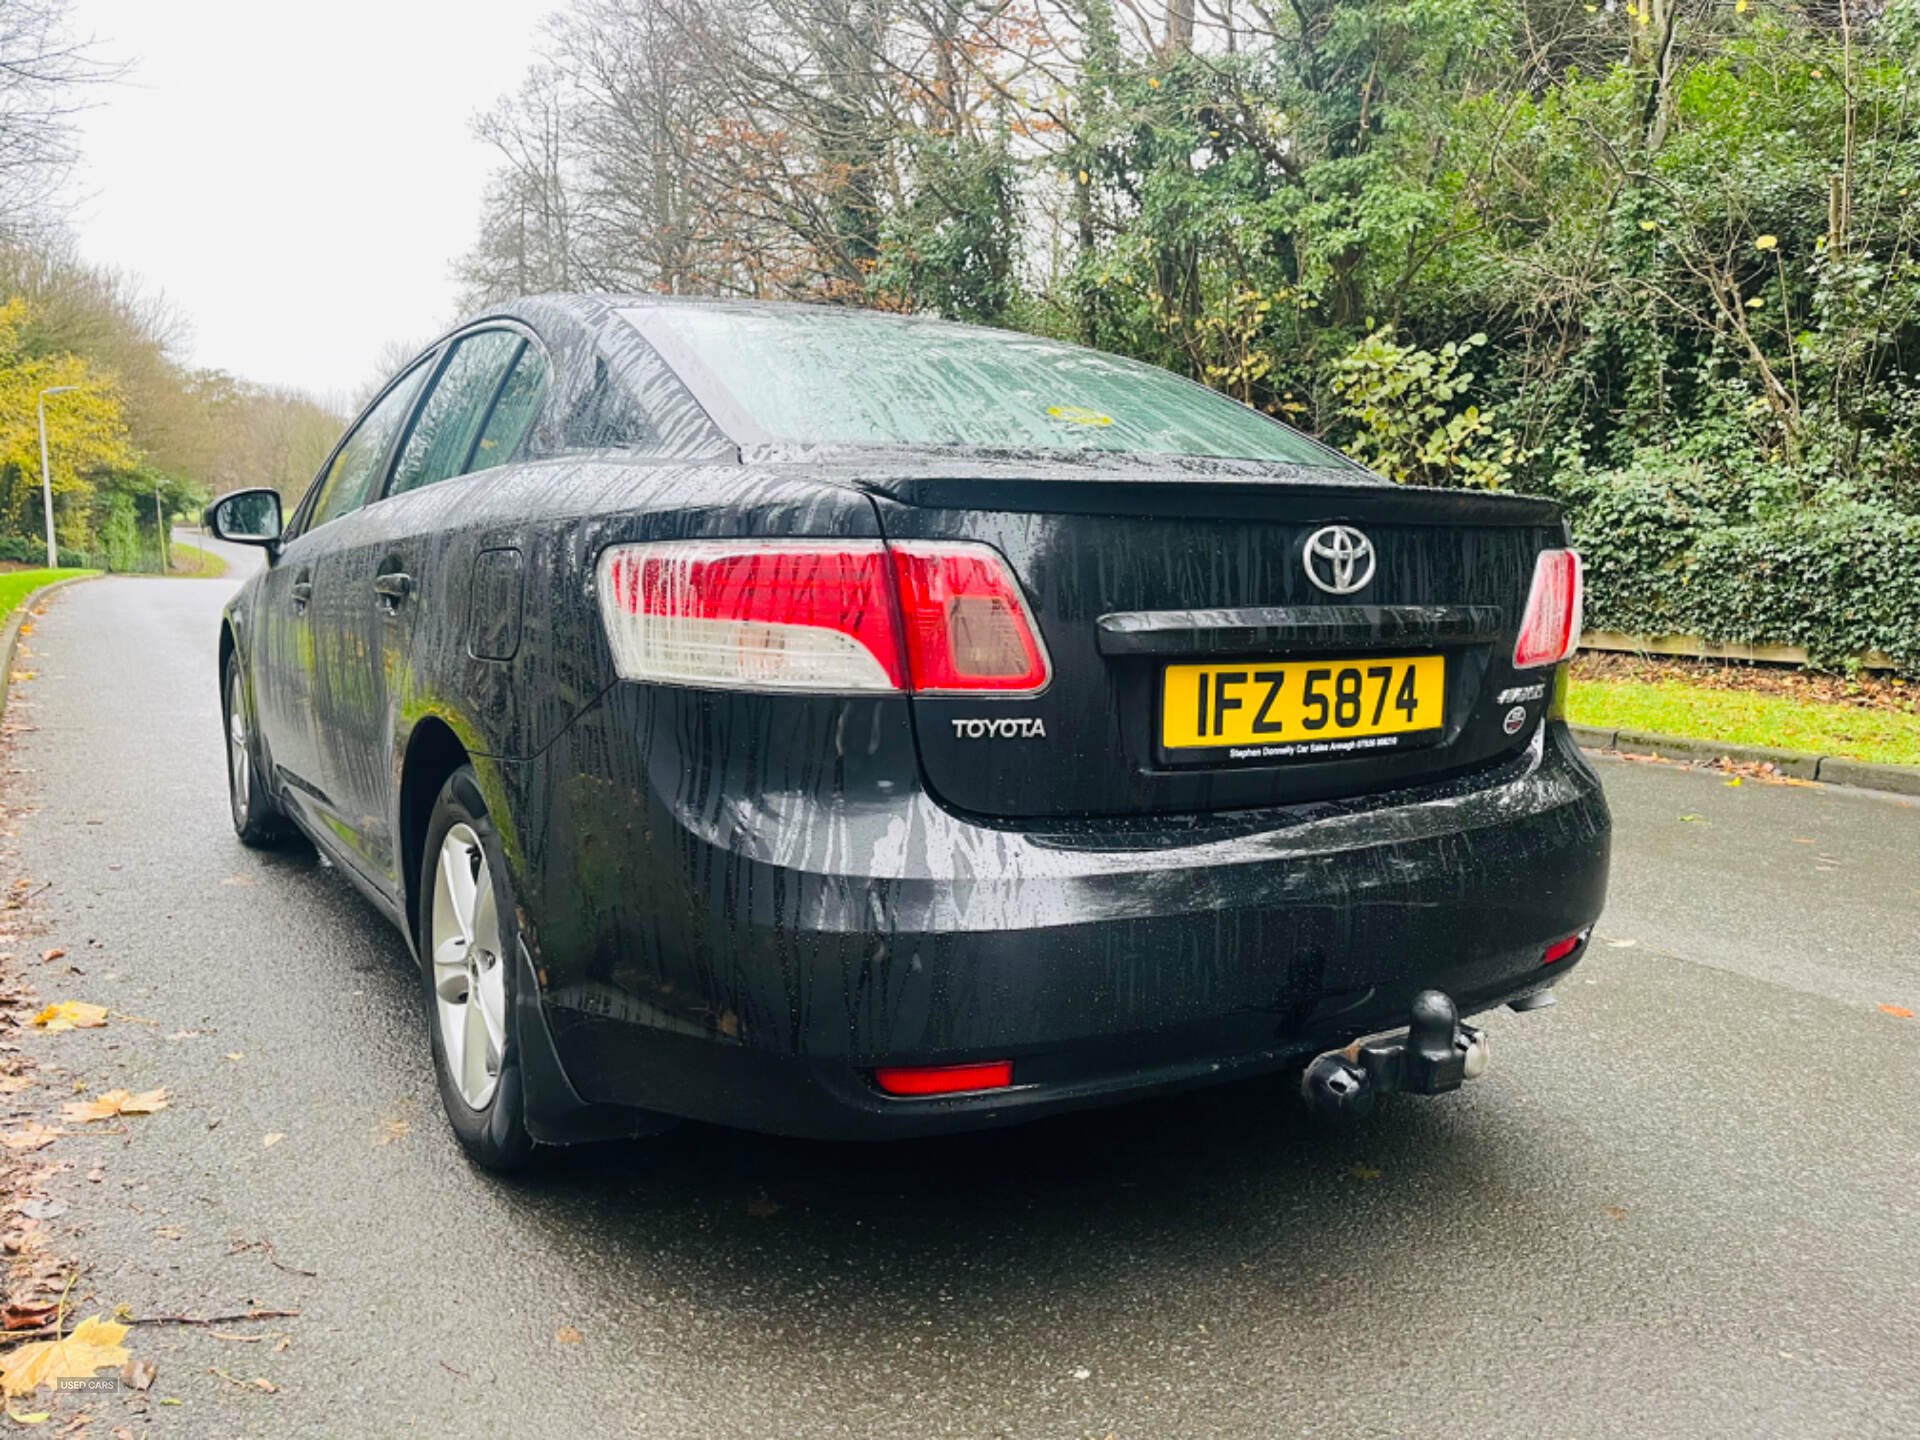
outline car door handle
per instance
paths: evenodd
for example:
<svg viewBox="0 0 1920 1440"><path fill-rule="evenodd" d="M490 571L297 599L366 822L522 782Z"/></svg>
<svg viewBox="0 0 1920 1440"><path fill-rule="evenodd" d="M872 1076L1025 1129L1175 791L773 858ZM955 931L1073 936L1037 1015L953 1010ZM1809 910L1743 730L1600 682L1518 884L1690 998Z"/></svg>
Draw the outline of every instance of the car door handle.
<svg viewBox="0 0 1920 1440"><path fill-rule="evenodd" d="M304 609L310 601L312 593L312 586L309 582L302 580L292 584L290 588L290 594L292 602L296 609Z"/></svg>
<svg viewBox="0 0 1920 1440"><path fill-rule="evenodd" d="M374 590L389 611L396 609L399 604L410 596L414 589L414 582L409 573L395 571L379 574L373 581Z"/></svg>

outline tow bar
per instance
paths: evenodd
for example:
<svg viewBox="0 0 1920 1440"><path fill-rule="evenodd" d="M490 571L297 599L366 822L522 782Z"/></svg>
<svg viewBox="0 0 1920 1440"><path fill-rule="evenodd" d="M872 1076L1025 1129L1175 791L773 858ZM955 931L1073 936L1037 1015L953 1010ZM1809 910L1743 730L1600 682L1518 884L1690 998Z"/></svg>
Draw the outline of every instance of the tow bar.
<svg viewBox="0 0 1920 1440"><path fill-rule="evenodd" d="M1378 1095L1398 1092L1433 1095L1449 1092L1483 1073L1488 1063L1488 1044L1482 1032L1459 1021L1456 1003L1442 991L1427 990L1414 997L1406 1033L1355 1042L1345 1048L1322 1053L1308 1066L1302 1079L1302 1093L1309 1108L1317 1114L1357 1119L1371 1112Z"/></svg>

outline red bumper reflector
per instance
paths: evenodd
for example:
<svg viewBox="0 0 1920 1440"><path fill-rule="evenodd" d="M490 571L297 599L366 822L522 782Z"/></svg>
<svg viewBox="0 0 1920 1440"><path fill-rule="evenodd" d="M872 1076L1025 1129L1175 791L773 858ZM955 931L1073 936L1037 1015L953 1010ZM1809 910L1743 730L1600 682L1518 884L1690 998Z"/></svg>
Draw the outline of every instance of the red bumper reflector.
<svg viewBox="0 0 1920 1440"><path fill-rule="evenodd" d="M999 1061L974 1064L932 1067L884 1067L876 1070L876 1080L883 1093L899 1096L930 1096L1006 1088L1011 1085L1011 1061Z"/></svg>
<svg viewBox="0 0 1920 1440"><path fill-rule="evenodd" d="M1542 964L1551 964L1572 954L1581 943L1584 936L1577 934L1555 942L1546 948Z"/></svg>

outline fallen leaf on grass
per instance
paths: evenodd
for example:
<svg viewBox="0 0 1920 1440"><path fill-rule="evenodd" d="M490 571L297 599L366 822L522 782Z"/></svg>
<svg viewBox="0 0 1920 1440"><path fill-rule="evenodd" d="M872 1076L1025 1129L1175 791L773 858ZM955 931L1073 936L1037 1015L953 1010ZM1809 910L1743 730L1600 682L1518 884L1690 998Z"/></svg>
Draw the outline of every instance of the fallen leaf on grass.
<svg viewBox="0 0 1920 1440"><path fill-rule="evenodd" d="M83 1028L103 1028L107 1023L107 1007L84 1002L66 1001L49 1005L33 1018L32 1024L52 1032ZM58 958L65 951L50 951L47 958Z"/></svg>
<svg viewBox="0 0 1920 1440"><path fill-rule="evenodd" d="M1877 1009L1896 1018L1910 1019L1914 1018L1915 1011L1905 1007L1885 1004L1880 1004Z"/></svg>
<svg viewBox="0 0 1920 1440"><path fill-rule="evenodd" d="M556 1333L556 1342L562 1344L581 1344L583 1338L581 1332L573 1326L563 1326Z"/></svg>
<svg viewBox="0 0 1920 1440"><path fill-rule="evenodd" d="M274 1132L266 1135L263 1141L263 1148L269 1148L278 1143L286 1138L284 1132Z"/></svg>
<svg viewBox="0 0 1920 1440"><path fill-rule="evenodd" d="M96 1315L82 1322L70 1335L60 1339L28 1343L0 1360L0 1392L9 1397L31 1393L37 1386L68 1378L89 1378L100 1366L121 1366L131 1358L121 1344L129 1327L105 1321Z"/></svg>
<svg viewBox="0 0 1920 1440"><path fill-rule="evenodd" d="M37 1122L31 1122L21 1130L0 1135L0 1141L8 1150L16 1152L28 1152L41 1149L66 1132L60 1129L42 1125Z"/></svg>
<svg viewBox="0 0 1920 1440"><path fill-rule="evenodd" d="M110 1091L90 1101L72 1102L63 1107L63 1118L71 1122L84 1123L127 1115L151 1114L166 1107L169 1101L165 1087L134 1095L123 1089Z"/></svg>

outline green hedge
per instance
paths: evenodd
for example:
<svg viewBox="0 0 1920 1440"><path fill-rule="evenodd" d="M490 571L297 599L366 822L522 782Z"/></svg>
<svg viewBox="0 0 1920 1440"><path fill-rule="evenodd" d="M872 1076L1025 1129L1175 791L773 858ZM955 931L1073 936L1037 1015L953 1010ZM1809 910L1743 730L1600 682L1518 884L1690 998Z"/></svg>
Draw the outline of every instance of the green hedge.
<svg viewBox="0 0 1920 1440"><path fill-rule="evenodd" d="M43 565L47 554L45 540L12 535L0 535L0 562L11 562ZM57 553L59 567L75 568L87 566L88 557L81 552L59 546Z"/></svg>
<svg viewBox="0 0 1920 1440"><path fill-rule="evenodd" d="M1690 634L1721 642L1803 645L1816 666L1841 669L1867 651L1882 651L1909 671L1920 671L1920 518L1880 505L1833 497L1797 507L1765 506L1762 514L1728 513L1702 479L1684 471L1624 471L1570 476L1557 487L1588 568L1586 622L1588 628L1644 635Z"/></svg>

